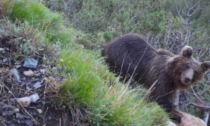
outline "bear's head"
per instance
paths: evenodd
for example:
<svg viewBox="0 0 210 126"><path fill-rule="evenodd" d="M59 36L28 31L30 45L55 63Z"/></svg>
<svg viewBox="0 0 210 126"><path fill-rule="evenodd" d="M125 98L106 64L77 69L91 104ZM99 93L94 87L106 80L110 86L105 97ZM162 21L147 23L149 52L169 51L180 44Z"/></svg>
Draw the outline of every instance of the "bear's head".
<svg viewBox="0 0 210 126"><path fill-rule="evenodd" d="M192 47L188 46L184 46L186 47L183 47L180 53L169 60L169 69L172 70L173 74L173 79L174 77L175 84L178 89L186 89L188 88L197 81L201 79L205 73L209 70L210 66L210 61L200 62L199 61L194 59L192 55L193 54L193 50Z"/></svg>

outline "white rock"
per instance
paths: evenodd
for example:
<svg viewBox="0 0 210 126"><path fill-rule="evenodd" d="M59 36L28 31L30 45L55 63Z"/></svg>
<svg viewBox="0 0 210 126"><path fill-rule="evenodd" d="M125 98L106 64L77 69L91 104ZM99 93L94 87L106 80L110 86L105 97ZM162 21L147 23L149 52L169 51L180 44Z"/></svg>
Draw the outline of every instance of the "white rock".
<svg viewBox="0 0 210 126"><path fill-rule="evenodd" d="M39 96L36 92L35 94L33 94L30 96L29 97L31 98L31 102L35 102L34 103L41 98Z"/></svg>
<svg viewBox="0 0 210 126"><path fill-rule="evenodd" d="M27 76L34 76L34 72L31 70L27 70L29 71L24 71L24 75Z"/></svg>
<svg viewBox="0 0 210 126"><path fill-rule="evenodd" d="M34 103L41 98L39 96L36 92L35 94L32 94L32 95L20 98L17 98L17 102L24 107L28 107L32 101Z"/></svg>
<svg viewBox="0 0 210 126"><path fill-rule="evenodd" d="M40 115L43 111L41 109L37 109L37 111Z"/></svg>
<svg viewBox="0 0 210 126"><path fill-rule="evenodd" d="M167 124L167 126L178 126L176 124L171 121L168 121Z"/></svg>
<svg viewBox="0 0 210 126"><path fill-rule="evenodd" d="M22 66L20 65L15 65L15 68L20 68Z"/></svg>
<svg viewBox="0 0 210 126"><path fill-rule="evenodd" d="M0 52L4 52L6 50L4 48L0 48Z"/></svg>
<svg viewBox="0 0 210 126"><path fill-rule="evenodd" d="M29 97L23 97L21 98L17 98L17 102L24 107L28 107L29 106L31 102L31 98Z"/></svg>
<svg viewBox="0 0 210 126"><path fill-rule="evenodd" d="M15 69L12 69L11 71L13 75L16 79L19 83L20 81L21 83L19 73L17 69L13 68Z"/></svg>
<svg viewBox="0 0 210 126"><path fill-rule="evenodd" d="M12 111L17 112L21 111L18 109L20 108L16 108Z"/></svg>
<svg viewBox="0 0 210 126"><path fill-rule="evenodd" d="M43 81L39 81L37 82L32 86L36 89L39 88L42 86Z"/></svg>
<svg viewBox="0 0 210 126"><path fill-rule="evenodd" d="M46 72L46 70L44 69L40 69L40 72L43 74L47 73Z"/></svg>

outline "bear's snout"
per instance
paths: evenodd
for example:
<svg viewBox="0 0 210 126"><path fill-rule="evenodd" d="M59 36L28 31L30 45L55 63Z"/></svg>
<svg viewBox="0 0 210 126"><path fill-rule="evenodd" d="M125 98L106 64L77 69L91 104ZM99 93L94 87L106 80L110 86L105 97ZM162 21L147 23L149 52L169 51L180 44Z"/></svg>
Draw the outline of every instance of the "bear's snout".
<svg viewBox="0 0 210 126"><path fill-rule="evenodd" d="M189 84L191 81L191 79L189 78L185 78L185 84Z"/></svg>
<svg viewBox="0 0 210 126"><path fill-rule="evenodd" d="M183 72L182 71L181 78L181 82L185 85L189 85L192 81L194 74L194 70L193 69L189 69L187 70Z"/></svg>

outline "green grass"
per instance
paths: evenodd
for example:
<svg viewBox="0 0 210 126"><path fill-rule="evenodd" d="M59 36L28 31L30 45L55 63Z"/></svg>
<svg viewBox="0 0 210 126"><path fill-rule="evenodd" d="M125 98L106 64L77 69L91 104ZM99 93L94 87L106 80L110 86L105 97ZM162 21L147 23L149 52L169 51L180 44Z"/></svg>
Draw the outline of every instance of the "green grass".
<svg viewBox="0 0 210 126"><path fill-rule="evenodd" d="M18 1L13 1L13 7L11 11L9 16L13 21L17 19L22 21L26 21L32 25L33 26L45 29L54 29L59 28L61 24L63 24L62 16L56 13L53 13L48 10L45 6L35 0L22 0Z"/></svg>
<svg viewBox="0 0 210 126"><path fill-rule="evenodd" d="M167 117L160 107L153 103L146 103L142 98L142 93L146 91L139 88L134 89L130 89L129 87L125 85L121 85L120 83L116 81L118 83L116 83L108 89L103 97L102 101L103 101L101 105L97 104L94 105L90 118L91 119L92 119L94 125L103 125L107 126L120 125L126 125L128 126L132 125L137 126L163 126L167 124L163 123L167 121Z"/></svg>
<svg viewBox="0 0 210 126"><path fill-rule="evenodd" d="M107 66L103 65L103 60L100 56L100 51L92 51L84 49L78 42L78 36L84 37L85 34L74 29L65 27L64 22L61 15L53 13L43 5L37 1L27 0L22 0L18 1L14 1L8 16L12 21L16 22L16 20L28 23L31 27L36 28L38 33L42 34L45 39L45 43L53 41L53 42L62 46L62 51L59 58L60 58L58 65L61 65L64 81L60 88L58 100L52 99L66 108L72 109L72 106L78 106L86 109L85 121L91 125L100 126L113 126L117 125L138 126L165 126L168 119L167 115L159 106L154 103L148 103L143 99L144 89L140 88L131 89L129 86L120 83L118 79L113 74L109 72Z"/></svg>
<svg viewBox="0 0 210 126"><path fill-rule="evenodd" d="M73 35L79 34L80 33L75 30L73 31L77 33L73 33L71 29L69 29L65 28L64 21L64 20L60 14L53 12L52 12L42 4L36 0L23 0L17 1L13 0L10 11L9 15L8 15L11 20L15 22L16 21L28 22L31 26L37 29L38 28L42 34L44 34L49 41L52 42L56 42L58 41L64 43L68 43L70 42Z"/></svg>
<svg viewBox="0 0 210 126"><path fill-rule="evenodd" d="M85 53L82 49L78 49L76 50L72 48L67 48L65 51L64 49L60 57L64 61L60 64L65 68L65 72L68 73L67 79L63 84L61 88L62 93L66 94L66 93L71 95L74 99L74 103L75 102L78 104L85 105L85 104L89 105L93 104L94 96L95 92L94 89L98 88L101 86L102 86L100 77L96 77L95 71L93 71L90 65L92 58L93 60L93 55L89 54L90 53Z"/></svg>
<svg viewBox="0 0 210 126"><path fill-rule="evenodd" d="M55 54L56 54L57 49L52 46L52 44L48 44L44 41L48 41L47 40L39 31L39 30L32 27L26 22L21 23L17 22L15 23L19 25L16 25L12 23L12 22L7 19L0 19L0 33L1 39L9 39L10 43L9 44L11 49L9 61L17 61L21 62L27 57L33 57L42 61L43 61L43 57L45 57L49 60L56 60Z"/></svg>
<svg viewBox="0 0 210 126"><path fill-rule="evenodd" d="M148 126L164 126L167 120L167 116L160 107L153 103L147 103L142 99L145 90L141 88L131 89L126 85L121 84L118 80L113 74L109 73L106 67L100 63L102 59L96 59L97 55L92 52L78 48L77 49L71 48L66 49L68 50L64 50L60 57L62 62L60 64L64 67L67 80L62 84L60 91L62 94L67 95L68 99L65 98L63 104L69 105L69 103L74 104L87 106L89 115L88 120L92 125L105 126L123 125Z"/></svg>

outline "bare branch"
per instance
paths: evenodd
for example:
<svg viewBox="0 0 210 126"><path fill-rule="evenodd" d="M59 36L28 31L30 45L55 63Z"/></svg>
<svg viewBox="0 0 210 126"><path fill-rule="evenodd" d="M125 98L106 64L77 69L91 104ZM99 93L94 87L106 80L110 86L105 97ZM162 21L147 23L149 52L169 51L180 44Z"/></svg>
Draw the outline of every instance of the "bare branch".
<svg viewBox="0 0 210 126"><path fill-rule="evenodd" d="M190 6L189 10L194 10L192 9L197 8L200 3L200 0L198 2L191 7Z"/></svg>
<svg viewBox="0 0 210 126"><path fill-rule="evenodd" d="M186 0L184 0L185 5L189 10L189 7L186 2Z"/></svg>
<svg viewBox="0 0 210 126"><path fill-rule="evenodd" d="M181 11L178 7L178 5L176 5L176 9L178 14L182 21L184 21L182 15L181 16ZM177 4L177 0L175 0L176 2Z"/></svg>
<svg viewBox="0 0 210 126"><path fill-rule="evenodd" d="M209 50L209 48L207 48L204 52L199 55L198 54L198 59L201 59Z"/></svg>
<svg viewBox="0 0 210 126"><path fill-rule="evenodd" d="M210 106L206 105L200 105L192 102L190 103L189 104L193 105L202 109L210 110Z"/></svg>
<svg viewBox="0 0 210 126"><path fill-rule="evenodd" d="M194 95L199 101L203 101L195 92L193 87L191 87L192 90Z"/></svg>

